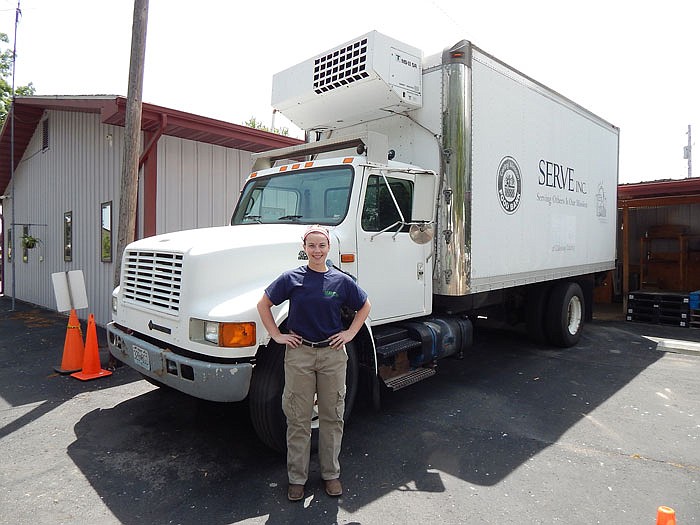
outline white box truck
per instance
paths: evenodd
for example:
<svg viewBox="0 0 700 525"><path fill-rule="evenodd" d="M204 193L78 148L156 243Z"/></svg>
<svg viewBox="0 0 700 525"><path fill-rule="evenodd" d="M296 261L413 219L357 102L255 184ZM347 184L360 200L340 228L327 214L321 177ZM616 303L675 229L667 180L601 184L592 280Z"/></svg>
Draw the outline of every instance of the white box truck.
<svg viewBox="0 0 700 525"><path fill-rule="evenodd" d="M335 266L353 276L368 293L373 306L369 321L349 347L346 411L350 412L359 389L364 389L377 404L381 388L398 389L435 374L440 358L463 355L472 342L472 321L481 315L524 325L534 340L563 347L577 344L584 321L591 316L592 291L597 274L614 268L619 129L464 40L427 59L421 51L374 31L274 75L272 105L307 132L307 144L256 154L254 170L243 187L229 226L163 234L134 242L125 249L120 285L113 292L113 322L108 325L110 353L152 381L207 400L234 402L249 399L252 422L261 439L274 449L285 450L285 423L281 407L283 351L268 335L255 309L265 287L283 271L305 263L300 236L309 224L327 225L332 236L330 259ZM284 330L288 306L284 303L272 311Z"/></svg>

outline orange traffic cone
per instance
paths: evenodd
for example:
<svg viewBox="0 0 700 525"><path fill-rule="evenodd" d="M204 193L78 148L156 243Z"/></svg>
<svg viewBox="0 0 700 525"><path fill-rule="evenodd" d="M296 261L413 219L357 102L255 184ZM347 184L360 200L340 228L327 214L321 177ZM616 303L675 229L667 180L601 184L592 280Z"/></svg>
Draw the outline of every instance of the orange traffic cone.
<svg viewBox="0 0 700 525"><path fill-rule="evenodd" d="M71 309L68 322L61 365L54 367L55 371L61 374L70 374L75 372L81 370L84 357L84 348L81 329L75 309Z"/></svg>
<svg viewBox="0 0 700 525"><path fill-rule="evenodd" d="M84 381L97 378L112 375L111 371L101 369L97 340L97 332L93 314L89 314L84 356L82 371L71 374L71 376Z"/></svg>
<svg viewBox="0 0 700 525"><path fill-rule="evenodd" d="M676 525L675 512L672 508L664 506L660 506L657 510L657 525Z"/></svg>

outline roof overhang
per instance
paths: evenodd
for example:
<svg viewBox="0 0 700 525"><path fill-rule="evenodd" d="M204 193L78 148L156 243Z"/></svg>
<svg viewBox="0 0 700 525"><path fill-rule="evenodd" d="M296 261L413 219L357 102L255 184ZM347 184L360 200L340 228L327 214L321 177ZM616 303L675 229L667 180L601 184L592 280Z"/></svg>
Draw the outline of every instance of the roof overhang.
<svg viewBox="0 0 700 525"><path fill-rule="evenodd" d="M700 204L700 179L690 178L691 179L661 180L628 184L622 184L618 186L618 208L632 208L666 206L686 204Z"/></svg>
<svg viewBox="0 0 700 525"><path fill-rule="evenodd" d="M45 111L49 110L64 111L71 111L100 114L101 122L124 127L127 100L123 97L114 95L96 96L17 96L13 105L14 123L8 116L0 133L0 195L4 194L11 178L10 162L12 137L14 133L14 166L16 170ZM301 140L223 121L151 104L143 103L141 129L146 132L156 132L184 139L207 143L229 148L255 152L301 144Z"/></svg>

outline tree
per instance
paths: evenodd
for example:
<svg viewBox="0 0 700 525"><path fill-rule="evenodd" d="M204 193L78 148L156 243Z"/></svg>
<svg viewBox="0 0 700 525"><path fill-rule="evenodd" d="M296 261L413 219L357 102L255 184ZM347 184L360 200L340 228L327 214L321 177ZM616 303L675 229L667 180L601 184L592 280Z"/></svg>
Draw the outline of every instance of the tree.
<svg viewBox="0 0 700 525"><path fill-rule="evenodd" d="M279 128L275 127L272 130L254 117L252 117L244 123L244 125L251 128L274 133L285 136L289 136L289 129L285 127Z"/></svg>
<svg viewBox="0 0 700 525"><path fill-rule="evenodd" d="M12 49L5 49L0 55L0 128L5 120L13 99L12 88L11 83L7 80L12 78L13 54ZM31 95L35 94L35 88L31 82L25 86L16 87L15 92L16 95ZM9 43L9 39L6 33L0 33L0 42Z"/></svg>

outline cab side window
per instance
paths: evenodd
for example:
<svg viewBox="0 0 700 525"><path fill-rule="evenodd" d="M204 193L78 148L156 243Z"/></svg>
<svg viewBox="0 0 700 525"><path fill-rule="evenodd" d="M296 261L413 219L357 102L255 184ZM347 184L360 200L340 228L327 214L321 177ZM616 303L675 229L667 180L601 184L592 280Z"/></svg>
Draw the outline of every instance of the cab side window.
<svg viewBox="0 0 700 525"><path fill-rule="evenodd" d="M368 180L361 222L364 231L380 231L401 221L401 217L389 191L390 187L403 216L404 222L410 222L413 196L413 183L409 180L387 177L385 182L384 178L378 175L371 175ZM400 231L407 232L409 227L404 225ZM398 230L398 225L390 230L391 232Z"/></svg>

